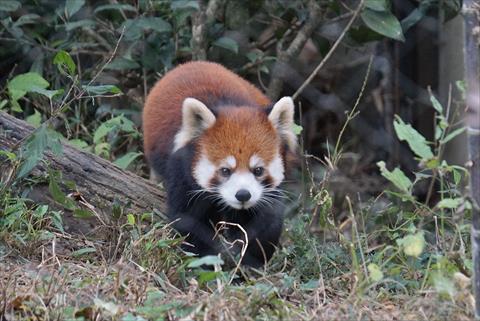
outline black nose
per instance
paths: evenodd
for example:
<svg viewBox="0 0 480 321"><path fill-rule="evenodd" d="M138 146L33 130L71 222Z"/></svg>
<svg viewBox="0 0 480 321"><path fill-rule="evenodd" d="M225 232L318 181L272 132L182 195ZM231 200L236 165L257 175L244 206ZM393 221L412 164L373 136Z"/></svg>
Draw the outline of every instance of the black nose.
<svg viewBox="0 0 480 321"><path fill-rule="evenodd" d="M251 195L249 191L245 189L240 189L235 195L236 199L241 202L245 202L249 200L251 197Z"/></svg>

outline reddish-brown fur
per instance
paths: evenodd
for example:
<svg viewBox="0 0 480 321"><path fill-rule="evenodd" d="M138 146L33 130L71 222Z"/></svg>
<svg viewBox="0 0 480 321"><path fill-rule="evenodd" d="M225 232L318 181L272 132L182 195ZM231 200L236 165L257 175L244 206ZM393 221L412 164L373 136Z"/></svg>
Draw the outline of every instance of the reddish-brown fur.
<svg viewBox="0 0 480 321"><path fill-rule="evenodd" d="M207 101L213 97L241 97L255 106L265 107L270 104L270 100L250 83L218 64L209 62L190 62L180 66L165 75L152 89L146 101L143 113L144 141L145 153L148 159L154 150L166 154L170 153L175 135L181 127L182 104L185 98L190 97L198 99L208 105ZM262 145L261 157L265 157L266 162L273 154L273 146L278 146L275 131L267 119L266 113L260 113L260 109L245 108L233 109L228 108L228 115L220 113L214 126L205 132L200 145L208 149L209 156L216 158L231 150L231 155L249 157L246 153ZM227 150L216 150L213 143L216 139L227 143L242 125L248 127L248 136L244 135L237 136L236 142L222 144ZM227 118L237 120L230 123Z"/></svg>
<svg viewBox="0 0 480 321"><path fill-rule="evenodd" d="M249 160L254 153L268 164L273 158L278 151L279 143L275 130L269 121L265 112L247 107L234 108L230 108L226 109L218 116L215 124L206 131L199 142L200 147L198 152L205 150L209 158L213 163L217 163L229 156L234 156L236 160L237 164L236 168L243 169L249 169Z"/></svg>

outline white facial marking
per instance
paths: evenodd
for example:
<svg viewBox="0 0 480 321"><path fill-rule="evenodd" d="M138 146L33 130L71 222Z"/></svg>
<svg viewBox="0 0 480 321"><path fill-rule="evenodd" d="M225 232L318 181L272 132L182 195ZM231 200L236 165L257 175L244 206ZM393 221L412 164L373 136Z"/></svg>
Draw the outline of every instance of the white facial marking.
<svg viewBox="0 0 480 321"><path fill-rule="evenodd" d="M222 166L232 169L234 169L236 166L236 160L234 156L229 156L226 158L221 162Z"/></svg>
<svg viewBox="0 0 480 321"><path fill-rule="evenodd" d="M259 182L257 181L252 173L244 171L245 172L234 173L230 176L228 180L219 187L219 192L222 197L228 205L236 209L246 209L251 207L256 204L262 195L263 188ZM251 195L250 199L246 202L242 203L235 198L236 193L243 189L247 190Z"/></svg>
<svg viewBox="0 0 480 321"><path fill-rule="evenodd" d="M249 161L249 165L251 169L255 168L256 167L262 167L264 166L264 162L260 157L255 154L253 155L252 155Z"/></svg>
<svg viewBox="0 0 480 321"><path fill-rule="evenodd" d="M270 163L267 168L268 171L273 180L273 184L275 188L276 187L283 181L284 177L284 168L283 161L279 154L277 153L275 157Z"/></svg>
<svg viewBox="0 0 480 321"><path fill-rule="evenodd" d="M203 154L195 165L193 171L193 176L197 183L203 188L208 189L209 187L209 183L214 176L215 174L216 168L214 164L208 160L208 158L204 155Z"/></svg>

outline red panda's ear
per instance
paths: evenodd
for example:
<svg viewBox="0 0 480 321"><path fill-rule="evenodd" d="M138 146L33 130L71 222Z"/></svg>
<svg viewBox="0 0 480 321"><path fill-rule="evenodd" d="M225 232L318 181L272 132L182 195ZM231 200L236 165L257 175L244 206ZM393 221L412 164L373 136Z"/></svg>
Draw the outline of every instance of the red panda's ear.
<svg viewBox="0 0 480 321"><path fill-rule="evenodd" d="M173 150L174 152L188 144L193 139L201 135L203 131L211 127L215 123L216 119L213 113L209 110L207 106L200 101L194 98L186 98L183 103L182 108L182 125L179 132L175 136L174 146Z"/></svg>
<svg viewBox="0 0 480 321"><path fill-rule="evenodd" d="M297 147L297 140L296 136L293 131L294 121L294 103L292 97L284 97L274 104L271 111L268 116L269 121L271 122L276 129L280 137L287 145L292 152L295 152Z"/></svg>

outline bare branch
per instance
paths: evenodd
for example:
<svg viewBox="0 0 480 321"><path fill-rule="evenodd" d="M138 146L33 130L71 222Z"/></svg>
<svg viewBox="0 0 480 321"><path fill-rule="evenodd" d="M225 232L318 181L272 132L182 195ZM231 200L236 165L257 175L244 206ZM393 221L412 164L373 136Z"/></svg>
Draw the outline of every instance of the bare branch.
<svg viewBox="0 0 480 321"><path fill-rule="evenodd" d="M331 56L341 42L355 20L362 8L364 0L361 0L360 3L346 26L339 37L319 64L305 81L297 90L291 98L296 99L298 96L304 89L313 79L319 71L325 64Z"/></svg>
<svg viewBox="0 0 480 321"><path fill-rule="evenodd" d="M267 95L273 100L277 99L280 94L283 84L283 74L285 69L284 66L288 65L292 60L292 59L298 55L313 32L322 20L321 17L322 11L316 0L311 0L309 3L309 7L310 15L286 50L283 50L282 46L288 33L288 31L278 43L277 48L277 61L274 66L272 73L272 77L268 86Z"/></svg>

